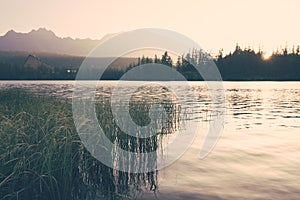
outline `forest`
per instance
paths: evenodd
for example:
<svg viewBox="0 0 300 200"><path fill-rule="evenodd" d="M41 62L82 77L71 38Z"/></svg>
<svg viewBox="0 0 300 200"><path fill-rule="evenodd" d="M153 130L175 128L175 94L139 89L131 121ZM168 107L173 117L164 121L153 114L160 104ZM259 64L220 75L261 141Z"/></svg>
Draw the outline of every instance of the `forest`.
<svg viewBox="0 0 300 200"><path fill-rule="evenodd" d="M180 56L176 59L172 58L167 51L160 56L148 57L142 56L138 58L118 58L106 69L102 75L101 80L118 80L129 70L137 66L148 63L157 63L172 67L182 74L187 80L194 81L201 81L203 79L194 66L199 65L206 59L212 59L215 63L224 81L300 81L300 47L285 48L274 51L269 57L265 57L262 50L256 51L250 48L242 48L237 44L234 51L224 55L221 49L217 55L212 56L200 50L192 49L184 55ZM40 55L38 59L40 63L38 67L30 67L23 65L26 61L28 54L24 53L14 53L0 52L0 80L75 80L77 72L85 57L80 57L53 55ZM94 68L88 73L97 73L98 69Z"/></svg>

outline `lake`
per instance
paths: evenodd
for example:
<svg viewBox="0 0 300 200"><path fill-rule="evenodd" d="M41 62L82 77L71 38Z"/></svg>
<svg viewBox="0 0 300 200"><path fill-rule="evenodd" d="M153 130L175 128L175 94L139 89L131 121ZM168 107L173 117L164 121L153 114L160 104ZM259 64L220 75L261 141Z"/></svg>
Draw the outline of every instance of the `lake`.
<svg viewBox="0 0 300 200"><path fill-rule="evenodd" d="M183 86L182 82L171 82L183 93L187 93L187 90L191 90L198 96L196 101L185 102L186 110L199 113L198 117L185 119L199 124L200 128L193 143L183 156L171 165L159 171L158 176L158 190L156 194L158 199L287 199L298 199L300 195L300 115L300 82L223 82L226 99L225 105L226 109L223 132L215 147L208 156L203 159L198 158L201 145L208 130L211 117L211 98L205 82L190 82L190 87ZM9 88L23 88L39 94L53 95L64 98L72 98L73 93L74 81L0 81L0 89ZM110 98L112 90L118 81L102 81L98 83L96 96ZM121 97L132 87L139 84L147 84L143 82L124 82L123 89L118 93ZM155 199L154 193L145 193L139 199ZM143 98L143 92L136 94ZM148 87L147 91L152 90Z"/></svg>

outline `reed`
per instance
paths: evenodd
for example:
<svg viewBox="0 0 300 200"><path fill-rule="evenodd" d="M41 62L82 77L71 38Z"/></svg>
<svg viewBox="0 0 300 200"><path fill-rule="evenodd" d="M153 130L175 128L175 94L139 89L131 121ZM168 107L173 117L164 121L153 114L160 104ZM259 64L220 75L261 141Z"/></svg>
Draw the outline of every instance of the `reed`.
<svg viewBox="0 0 300 200"><path fill-rule="evenodd" d="M47 96L39 96L32 93L21 90L0 90L0 200L13 199L123 199L134 199L142 192L146 190L156 191L157 187L157 171L153 172L134 174L119 171L109 168L91 156L90 154L84 147L76 132L72 116L72 106L69 100ZM120 145L123 149L135 152L155 151L160 142L159 136L144 140L140 140L134 137L123 134L118 134L120 131L113 121L109 100L102 99L97 104L96 108L98 115L99 122L101 126L108 135L113 143ZM141 119L144 114L135 114L137 119ZM140 164L148 161L140 160L137 166L141 168ZM138 109L142 106L137 103L134 109ZM168 109L173 108L169 104ZM174 113L169 116L176 116ZM177 126L169 125L173 128ZM175 124L179 122L174 120Z"/></svg>

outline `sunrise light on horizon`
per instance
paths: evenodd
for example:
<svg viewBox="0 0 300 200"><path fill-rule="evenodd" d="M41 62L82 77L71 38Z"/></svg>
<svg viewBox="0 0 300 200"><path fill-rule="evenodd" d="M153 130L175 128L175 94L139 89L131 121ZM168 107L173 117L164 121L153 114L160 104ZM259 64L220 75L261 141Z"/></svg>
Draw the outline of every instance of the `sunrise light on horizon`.
<svg viewBox="0 0 300 200"><path fill-rule="evenodd" d="M226 1L190 0L173 3L173 1L139 1L135 0L131 1L99 1L93 0L88 3L81 1L62 1L56 0L45 2L34 0L23 1L11 0L12 1L5 0L1 2L2 11L0 13L1 19L6 19L1 22L0 27L0 35L4 35L8 31L12 29L18 32L26 32L43 27L54 32L59 37L85 38L100 39L108 34L121 32L148 27L162 28L176 31L185 35L193 39L209 52L218 52L222 47L225 52L233 51L237 42L243 48L249 47L257 50L259 48L269 53L277 49L281 49L287 46L291 48L294 45L299 45L299 40L300 30L298 26L299 23L298 10L300 6L300 1L291 0L283 2L281 1L242 1L232 0Z"/></svg>

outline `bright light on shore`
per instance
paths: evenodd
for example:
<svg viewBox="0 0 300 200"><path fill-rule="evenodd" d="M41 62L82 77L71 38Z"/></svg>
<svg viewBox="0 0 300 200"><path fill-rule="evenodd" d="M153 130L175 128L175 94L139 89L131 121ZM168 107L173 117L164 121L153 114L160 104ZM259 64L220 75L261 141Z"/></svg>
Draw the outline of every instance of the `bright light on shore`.
<svg viewBox="0 0 300 200"><path fill-rule="evenodd" d="M265 60L269 60L272 56L272 54L264 52L262 55L262 59Z"/></svg>

